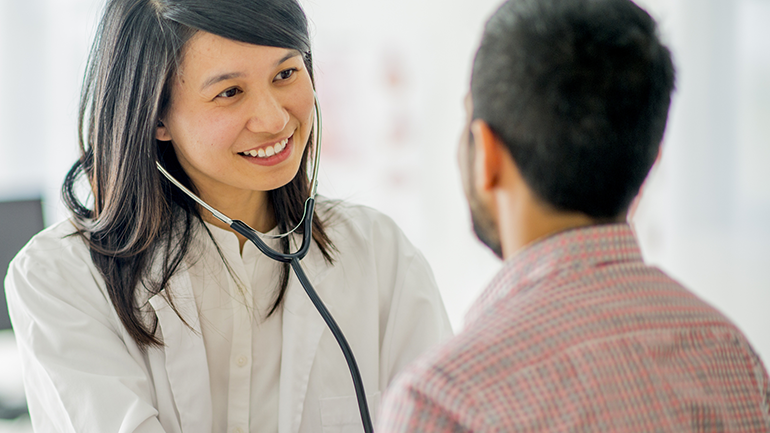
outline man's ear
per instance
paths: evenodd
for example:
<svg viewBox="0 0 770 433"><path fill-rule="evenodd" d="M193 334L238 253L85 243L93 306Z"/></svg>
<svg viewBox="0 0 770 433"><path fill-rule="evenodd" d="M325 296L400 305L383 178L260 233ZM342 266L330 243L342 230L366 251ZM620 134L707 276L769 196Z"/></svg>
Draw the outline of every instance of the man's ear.
<svg viewBox="0 0 770 433"><path fill-rule="evenodd" d="M168 129L163 122L159 120L156 127L156 131L155 138L160 141L171 141L172 137Z"/></svg>
<svg viewBox="0 0 770 433"><path fill-rule="evenodd" d="M471 123L470 130L475 144L473 149L474 155L474 167L475 179L472 179L479 191L490 191L498 186L501 179L502 159L502 143L486 122L480 119L476 119Z"/></svg>

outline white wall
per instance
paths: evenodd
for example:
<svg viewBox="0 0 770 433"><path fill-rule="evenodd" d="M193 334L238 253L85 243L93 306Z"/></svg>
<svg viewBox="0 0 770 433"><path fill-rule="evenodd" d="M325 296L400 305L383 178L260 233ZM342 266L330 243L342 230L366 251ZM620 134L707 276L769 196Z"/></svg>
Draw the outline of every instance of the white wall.
<svg viewBox="0 0 770 433"><path fill-rule="evenodd" d="M67 216L60 202L59 191L63 177L77 156L77 138L76 129L78 96L90 43L96 24L96 17L102 5L101 0L0 0L0 82L4 83L0 88L0 199L26 198L42 196L46 199L46 221L51 223Z"/></svg>
<svg viewBox="0 0 770 433"><path fill-rule="evenodd" d="M0 172L2 176L0 191L4 196L23 197L36 194L41 187L41 180L45 172L43 164L32 164L29 150L35 148L38 153L38 162L42 159L47 146L41 134L40 121L45 117L41 112L41 102L46 100L46 36L42 25L24 26L17 18L23 16L40 16L43 8L43 0L32 0L21 2L6 0L0 3L0 76L0 130Z"/></svg>

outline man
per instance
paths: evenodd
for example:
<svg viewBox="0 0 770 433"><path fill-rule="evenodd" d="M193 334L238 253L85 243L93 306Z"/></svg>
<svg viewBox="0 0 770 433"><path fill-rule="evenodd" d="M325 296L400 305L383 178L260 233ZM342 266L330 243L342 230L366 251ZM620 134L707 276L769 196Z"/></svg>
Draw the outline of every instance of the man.
<svg viewBox="0 0 770 433"><path fill-rule="evenodd" d="M468 132L460 145L459 159L477 236L505 261L502 269L468 312L465 331L409 368L388 392L383 402L378 432L580 432L615 431L652 432L770 431L768 374L742 333L725 317L657 269L644 264L633 232L625 222L627 211L656 158L665 127L675 73L668 49L660 43L652 17L628 0L509 0L489 19L473 65L470 96L467 100Z"/></svg>

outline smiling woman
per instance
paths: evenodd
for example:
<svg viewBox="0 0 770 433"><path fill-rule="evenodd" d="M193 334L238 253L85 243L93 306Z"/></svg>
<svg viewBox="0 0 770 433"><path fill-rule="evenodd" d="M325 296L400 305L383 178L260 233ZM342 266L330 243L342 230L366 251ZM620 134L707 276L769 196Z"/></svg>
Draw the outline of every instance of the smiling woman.
<svg viewBox="0 0 770 433"><path fill-rule="evenodd" d="M172 143L178 161L204 200L227 215L242 215L244 222L265 233L274 226L271 212L254 213L254 209L267 209L267 192L287 184L298 172L311 131L314 103L311 77L299 52L295 50L242 43L201 31L187 43L179 72L171 85L170 102L155 136L158 140ZM210 222L227 227L213 217ZM241 237L241 247L246 240Z"/></svg>
<svg viewBox="0 0 770 433"><path fill-rule="evenodd" d="M80 136L81 154L66 178L62 191L73 217L37 235L12 262L6 283L9 308L25 369L24 378L33 425L37 431L206 432L302 432L335 431L360 424L353 386L337 344L296 279L289 278L288 265L273 262L185 195L156 171L156 163L221 212L272 235L299 224L310 190L306 166L313 150L315 112L312 66L306 17L294 0L110 0L107 4L92 51L81 101ZM369 403L374 408L381 392L404 365L452 332L427 262L389 218L367 208L320 198L312 224L314 241L304 262L306 273L337 320L358 360ZM287 252L302 239L302 227L295 234L271 241L270 247ZM76 193L81 182L87 181L92 196L83 201Z"/></svg>

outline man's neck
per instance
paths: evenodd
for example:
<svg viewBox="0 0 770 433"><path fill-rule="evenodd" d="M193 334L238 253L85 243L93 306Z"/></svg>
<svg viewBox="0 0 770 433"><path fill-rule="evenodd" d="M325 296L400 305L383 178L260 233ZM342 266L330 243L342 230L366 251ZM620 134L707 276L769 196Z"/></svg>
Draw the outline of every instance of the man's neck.
<svg viewBox="0 0 770 433"><path fill-rule="evenodd" d="M593 225L624 221L624 216L608 219L597 219L580 212L569 212L559 211L535 198L529 190L525 193L520 192L516 194L498 195L498 225L504 260L510 258L527 246L560 232L576 228L584 227Z"/></svg>

